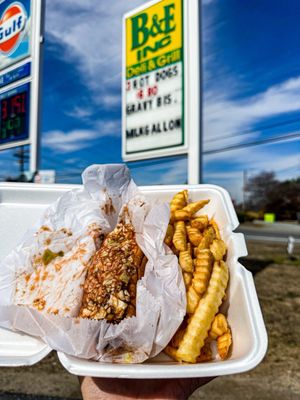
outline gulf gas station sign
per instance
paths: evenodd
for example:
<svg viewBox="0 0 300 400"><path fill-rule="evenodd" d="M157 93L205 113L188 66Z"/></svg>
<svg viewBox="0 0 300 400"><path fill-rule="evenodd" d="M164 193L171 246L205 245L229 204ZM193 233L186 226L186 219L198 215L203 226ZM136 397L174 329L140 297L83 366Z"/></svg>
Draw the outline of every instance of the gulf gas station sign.
<svg viewBox="0 0 300 400"><path fill-rule="evenodd" d="M135 10L124 16L123 27L123 72L124 76L123 85L123 159L127 161L145 158L152 158L158 154L165 155L176 152L186 151L186 144L184 128L184 38L183 15L183 0L161 0L153 2L145 8Z"/></svg>
<svg viewBox="0 0 300 400"><path fill-rule="evenodd" d="M31 12L30 5L30 1L23 1L22 2L18 1L2 1L0 5L0 51L1 69L6 68L20 60L30 55L30 16Z"/></svg>
<svg viewBox="0 0 300 400"><path fill-rule="evenodd" d="M42 9L42 0L0 0L0 150L30 144L30 170L36 170L37 164L38 138L39 98L40 45L42 41L41 27Z"/></svg>

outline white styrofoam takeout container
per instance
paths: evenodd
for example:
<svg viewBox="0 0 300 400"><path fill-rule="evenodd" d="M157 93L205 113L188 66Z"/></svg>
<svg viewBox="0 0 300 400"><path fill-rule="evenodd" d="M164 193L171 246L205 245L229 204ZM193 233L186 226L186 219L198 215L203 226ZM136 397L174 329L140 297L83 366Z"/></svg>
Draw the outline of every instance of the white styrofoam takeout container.
<svg viewBox="0 0 300 400"><path fill-rule="evenodd" d="M238 220L228 193L222 188L212 185L186 185L184 186L162 186L140 187L146 198L150 200L170 201L173 195L179 191L188 188L191 200L210 198L210 202L202 211L216 220L220 228L221 234L228 247L227 263L230 270L230 282L227 302L229 323L232 329L233 341L232 353L229 359L224 361L216 360L209 362L197 364L178 364L162 353L142 364L111 364L81 359L59 352L58 356L63 366L70 372L77 375L101 377L132 378L162 378L201 377L225 375L247 371L258 365L265 355L267 348L267 335L256 293L252 274L243 267L238 261L240 257L248 255L243 234L232 232L238 227ZM21 239L26 230L34 224L47 206L66 191L79 186L67 185L50 185L12 184L1 183L0 188L0 260L4 257ZM50 348L38 339L26 335L13 332L0 328L0 365L12 366L33 364L41 359L49 353Z"/></svg>

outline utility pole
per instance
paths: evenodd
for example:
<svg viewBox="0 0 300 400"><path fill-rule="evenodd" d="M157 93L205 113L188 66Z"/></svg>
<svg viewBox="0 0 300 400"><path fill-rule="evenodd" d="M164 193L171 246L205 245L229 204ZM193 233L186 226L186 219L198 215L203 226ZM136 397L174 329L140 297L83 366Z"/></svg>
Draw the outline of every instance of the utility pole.
<svg viewBox="0 0 300 400"><path fill-rule="evenodd" d="M245 170L247 169L243 170L243 211L247 210L246 209L246 193L247 177L247 170Z"/></svg>
<svg viewBox="0 0 300 400"><path fill-rule="evenodd" d="M25 161L26 163L29 159L28 149L26 148L25 150L24 146L22 146L12 155L18 159L19 168L20 176L24 175L25 169Z"/></svg>

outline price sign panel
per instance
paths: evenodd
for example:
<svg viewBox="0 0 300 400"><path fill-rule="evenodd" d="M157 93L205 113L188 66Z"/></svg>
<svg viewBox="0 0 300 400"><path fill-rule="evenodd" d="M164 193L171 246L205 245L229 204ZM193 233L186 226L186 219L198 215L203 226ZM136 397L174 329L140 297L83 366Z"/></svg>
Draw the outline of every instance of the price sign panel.
<svg viewBox="0 0 300 400"><path fill-rule="evenodd" d="M130 161L176 154L187 153L187 146L185 134L184 73L184 45L183 0L160 0L139 8L124 16L123 25L123 109L122 156L125 161Z"/></svg>
<svg viewBox="0 0 300 400"><path fill-rule="evenodd" d="M29 139L29 120L30 88L30 84L28 83L8 91L0 94L0 145L13 142L20 142Z"/></svg>

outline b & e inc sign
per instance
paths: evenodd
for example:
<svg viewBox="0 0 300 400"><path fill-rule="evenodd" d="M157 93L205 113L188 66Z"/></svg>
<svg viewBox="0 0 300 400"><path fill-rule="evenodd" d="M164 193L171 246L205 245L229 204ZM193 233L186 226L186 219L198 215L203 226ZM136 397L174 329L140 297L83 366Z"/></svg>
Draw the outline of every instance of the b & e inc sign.
<svg viewBox="0 0 300 400"><path fill-rule="evenodd" d="M125 17L124 22L125 37L124 50L124 74L125 78L123 96L123 156L125 160L151 158L159 151L165 152L171 148L181 148L186 146L184 130L184 77L183 70L184 66L183 29L183 0L163 0L154 3L138 12L134 11Z"/></svg>
<svg viewBox="0 0 300 400"><path fill-rule="evenodd" d="M200 167L200 121L199 117L200 111L199 38L199 5L198 0L154 0L126 14L123 19L123 67L122 138L122 156L125 161L133 161L182 154L188 154L188 183L198 183Z"/></svg>

